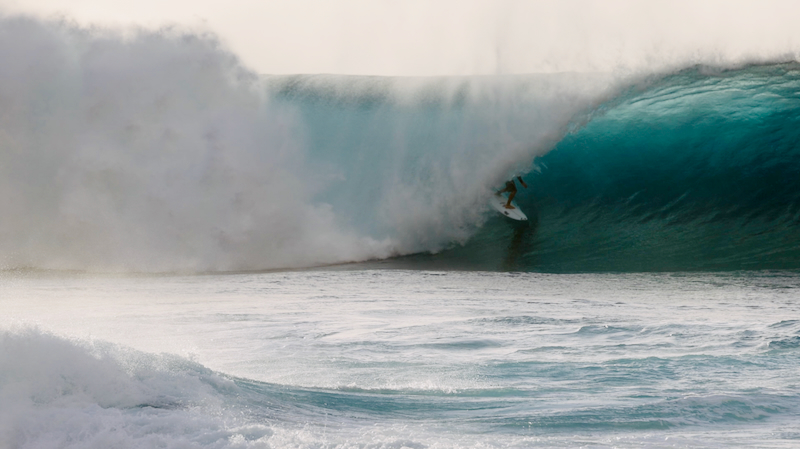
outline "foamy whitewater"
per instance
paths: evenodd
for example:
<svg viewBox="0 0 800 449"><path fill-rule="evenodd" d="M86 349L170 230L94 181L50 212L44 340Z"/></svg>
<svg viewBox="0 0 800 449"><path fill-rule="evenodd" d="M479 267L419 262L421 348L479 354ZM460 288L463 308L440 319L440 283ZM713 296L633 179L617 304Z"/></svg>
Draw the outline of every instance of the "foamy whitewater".
<svg viewBox="0 0 800 449"><path fill-rule="evenodd" d="M516 273L340 270L210 276L129 278L42 274L6 274L2 279L3 332L0 336L0 446L11 448L161 447L176 448L368 447L377 448L476 447L796 447L800 442L800 329L797 273L697 274L520 274Z"/></svg>
<svg viewBox="0 0 800 449"><path fill-rule="evenodd" d="M179 30L118 32L22 17L0 17L0 448L247 448L652 447L797 447L800 443L800 227L800 65L791 54L768 52L741 59L683 60L635 73L568 73L467 77L412 78L318 75L260 76L247 69L213 37ZM491 211L487 199L513 175L522 175L528 184L515 199L531 220L522 226Z"/></svg>

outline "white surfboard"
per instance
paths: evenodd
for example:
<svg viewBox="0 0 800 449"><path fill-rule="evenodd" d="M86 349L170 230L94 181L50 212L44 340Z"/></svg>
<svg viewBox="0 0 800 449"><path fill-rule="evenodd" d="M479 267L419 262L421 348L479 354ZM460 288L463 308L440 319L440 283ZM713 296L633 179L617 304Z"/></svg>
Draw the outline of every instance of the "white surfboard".
<svg viewBox="0 0 800 449"><path fill-rule="evenodd" d="M495 194L490 201L491 206L501 214L511 219L519 221L527 221L528 219L526 215L521 210L514 200L510 203L515 209L507 209L505 206L508 200L508 194Z"/></svg>

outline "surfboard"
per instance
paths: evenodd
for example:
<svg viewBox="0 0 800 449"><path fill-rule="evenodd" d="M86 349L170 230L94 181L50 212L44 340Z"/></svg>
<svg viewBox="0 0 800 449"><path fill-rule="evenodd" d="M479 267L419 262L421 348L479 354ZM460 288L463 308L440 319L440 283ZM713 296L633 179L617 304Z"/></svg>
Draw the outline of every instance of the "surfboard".
<svg viewBox="0 0 800 449"><path fill-rule="evenodd" d="M521 210L514 200L510 203L515 209L506 209L505 206L508 200L508 195L506 194L493 195L493 196L490 202L491 206L501 214L511 219L519 221L527 221L528 219L526 215Z"/></svg>

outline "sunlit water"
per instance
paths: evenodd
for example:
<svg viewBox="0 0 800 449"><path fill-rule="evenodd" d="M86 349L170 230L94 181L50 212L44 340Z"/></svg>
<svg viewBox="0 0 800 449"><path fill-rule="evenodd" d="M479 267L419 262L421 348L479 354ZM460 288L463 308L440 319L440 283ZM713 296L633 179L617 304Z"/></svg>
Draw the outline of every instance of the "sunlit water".
<svg viewBox="0 0 800 449"><path fill-rule="evenodd" d="M126 277L31 273L3 273L0 286L0 448L125 447L363 447L797 447L800 443L800 276L793 273L566 275L374 270L331 270L202 276Z"/></svg>

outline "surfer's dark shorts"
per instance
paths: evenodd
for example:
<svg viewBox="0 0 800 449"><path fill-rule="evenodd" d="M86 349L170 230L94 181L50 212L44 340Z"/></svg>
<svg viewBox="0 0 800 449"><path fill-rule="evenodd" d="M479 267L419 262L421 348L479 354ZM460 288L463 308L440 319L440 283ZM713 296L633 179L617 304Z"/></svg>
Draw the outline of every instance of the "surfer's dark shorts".
<svg viewBox="0 0 800 449"><path fill-rule="evenodd" d="M514 182L512 181L508 181L506 184L505 189L506 191L511 192L516 192L517 190L517 189Z"/></svg>

